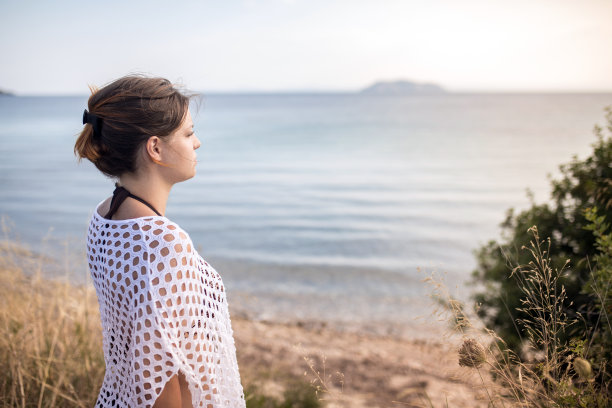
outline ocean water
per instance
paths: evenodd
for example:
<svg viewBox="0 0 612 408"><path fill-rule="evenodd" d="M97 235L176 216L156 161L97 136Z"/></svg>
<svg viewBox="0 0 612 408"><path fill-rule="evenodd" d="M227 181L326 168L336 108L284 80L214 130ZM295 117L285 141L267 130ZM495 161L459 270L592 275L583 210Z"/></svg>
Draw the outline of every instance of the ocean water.
<svg viewBox="0 0 612 408"><path fill-rule="evenodd" d="M196 132L202 143L196 177L173 188L165 215L187 230L200 252L223 276L234 311L256 318L278 320L310 319L361 325L384 325L388 331L408 327L423 310L428 287L421 281L430 271L445 274L448 285L465 298L469 291L463 284L475 266L473 251L489 239L499 238L499 225L509 207L528 207L527 188L538 202L548 199L550 185L547 175L558 176L558 165L590 154L594 125L603 121L603 107L612 104L611 94L453 94L433 96L379 97L350 94L210 94L193 111ZM84 257L86 227L94 206L112 193L114 185L87 162L77 163L73 150L87 96L67 97L0 97L0 213L10 226L10 236L52 260L75 281L87 283L88 272Z"/></svg>

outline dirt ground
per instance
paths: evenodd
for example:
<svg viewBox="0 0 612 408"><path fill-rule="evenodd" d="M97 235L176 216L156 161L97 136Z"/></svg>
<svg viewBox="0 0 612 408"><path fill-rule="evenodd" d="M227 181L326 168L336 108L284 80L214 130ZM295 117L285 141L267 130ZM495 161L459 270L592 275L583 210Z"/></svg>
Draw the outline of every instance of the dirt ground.
<svg viewBox="0 0 612 408"><path fill-rule="evenodd" d="M253 321L233 316L232 321L241 375L260 382L268 395L282 394L282 377L299 377L321 387L320 398L327 401L327 407L460 407L487 407L484 392L478 389L479 380L476 372L459 366L456 351L458 347L457 339L408 340L379 335L335 330L322 324L297 322L295 325Z"/></svg>

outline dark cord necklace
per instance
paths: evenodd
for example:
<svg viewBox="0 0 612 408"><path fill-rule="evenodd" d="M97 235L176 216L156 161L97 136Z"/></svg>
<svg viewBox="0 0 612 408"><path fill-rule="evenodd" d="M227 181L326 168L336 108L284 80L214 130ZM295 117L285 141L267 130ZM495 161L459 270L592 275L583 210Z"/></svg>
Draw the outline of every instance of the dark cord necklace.
<svg viewBox="0 0 612 408"><path fill-rule="evenodd" d="M131 193L126 189L122 186L119 186L118 183L115 183L115 189L113 193L113 197L111 200L110 208L108 212L105 217L106 219L110 219L115 213L126 198L130 197L137 200L146 205L151 209L159 216L161 215L152 205L143 199Z"/></svg>

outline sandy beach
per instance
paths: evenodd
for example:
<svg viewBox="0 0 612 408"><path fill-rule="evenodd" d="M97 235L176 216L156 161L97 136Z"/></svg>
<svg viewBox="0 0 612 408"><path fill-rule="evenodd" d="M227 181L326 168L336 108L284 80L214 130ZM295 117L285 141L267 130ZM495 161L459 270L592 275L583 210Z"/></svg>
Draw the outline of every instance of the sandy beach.
<svg viewBox="0 0 612 408"><path fill-rule="evenodd" d="M318 397L327 401L327 407L416 407L427 406L472 407L487 406L484 397L477 390L478 381L475 373L459 366L456 352L458 339L407 340L392 337L335 330L323 324L307 323L283 324L267 322L257 322L234 316L232 321L243 382L259 383L264 392L272 396L281 395L283 382L290 377L301 378L323 388Z"/></svg>

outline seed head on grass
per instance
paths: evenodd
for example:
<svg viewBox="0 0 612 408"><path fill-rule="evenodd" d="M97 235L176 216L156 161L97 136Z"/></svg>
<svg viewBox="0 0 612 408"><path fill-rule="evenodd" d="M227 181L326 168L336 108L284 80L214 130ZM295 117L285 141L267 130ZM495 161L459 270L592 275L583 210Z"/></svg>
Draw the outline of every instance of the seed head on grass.
<svg viewBox="0 0 612 408"><path fill-rule="evenodd" d="M579 376L583 380L589 380L592 376L592 371L591 364L586 360L577 356L573 361L573 366L574 370Z"/></svg>
<svg viewBox="0 0 612 408"><path fill-rule="evenodd" d="M459 350L459 365L469 367L475 368L479 368L486 360L486 356L484 347L479 344L476 340L472 339L466 339L463 343Z"/></svg>

